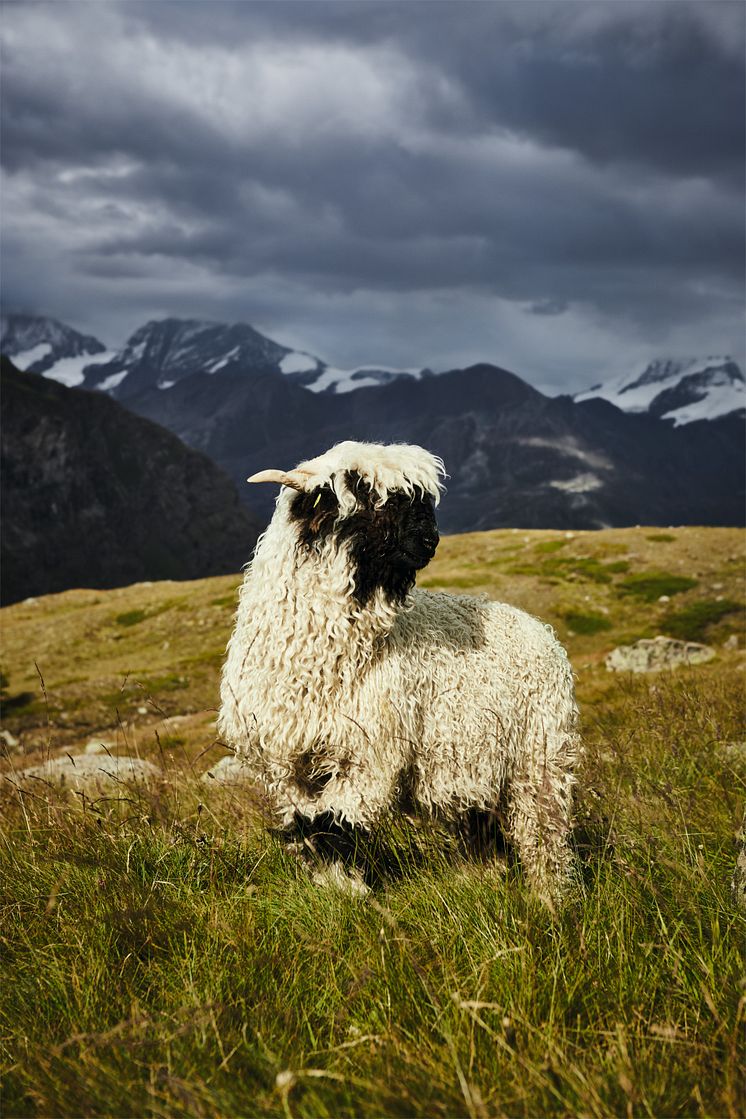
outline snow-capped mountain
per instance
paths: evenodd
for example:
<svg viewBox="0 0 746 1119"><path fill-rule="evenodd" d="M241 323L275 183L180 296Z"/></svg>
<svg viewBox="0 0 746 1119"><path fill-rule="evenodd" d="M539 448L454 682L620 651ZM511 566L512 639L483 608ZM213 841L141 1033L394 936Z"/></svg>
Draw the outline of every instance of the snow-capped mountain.
<svg viewBox="0 0 746 1119"><path fill-rule="evenodd" d="M182 380L195 374L248 373L276 372L314 392L345 393L363 387L388 383L399 377L420 377L421 369L398 370L378 365L339 370L310 353L293 350L266 337L246 323L224 324L208 321L167 319L148 323L133 334L123 349L110 357L105 363L86 370L85 387L100 389L122 399L133 397L153 388L166 391Z"/></svg>
<svg viewBox="0 0 746 1119"><path fill-rule="evenodd" d="M0 350L12 359L15 367L23 371L37 373L70 387L83 384L84 379L83 368L108 361L114 356L96 337L84 335L52 318L19 314L7 314L0 319Z"/></svg>
<svg viewBox="0 0 746 1119"><path fill-rule="evenodd" d="M422 443L445 458L452 478L439 515L445 531L464 531L503 526L582 528L630 524L741 524L744 509L743 462L745 429L737 410L744 404L744 375L729 358L652 363L640 374L597 386L575 398L546 396L509 371L487 363L433 374L423 369L391 369L374 364L341 370L308 353L276 343L248 325L168 319L143 325L114 357L101 350L76 355L83 386L119 398L126 408L172 431L187 445L206 454L236 482L246 503L262 517L269 516L276 494L263 487L245 487L244 478L268 464L293 464L344 438ZM47 352L28 355L35 346L52 344L25 323L25 331L5 329L3 344L24 356L27 369L39 372ZM102 395L82 393L78 401Z"/></svg>
<svg viewBox="0 0 746 1119"><path fill-rule="evenodd" d="M247 324L228 325L209 321L169 319L148 322L131 336L124 348L112 356L107 363L86 370L85 387L99 389L120 398L130 397L153 388L167 390L180 381L195 374L217 374L222 371L275 369L288 350L259 333Z"/></svg>
<svg viewBox="0 0 746 1119"><path fill-rule="evenodd" d="M673 421L676 427L698 420L710 420L746 408L746 383L739 365L729 356L711 356L701 358L689 358L681 360L661 359L651 362L641 374L635 377L627 375L596 385L574 396L576 402L597 398L606 399L624 411L645 412L657 417Z"/></svg>

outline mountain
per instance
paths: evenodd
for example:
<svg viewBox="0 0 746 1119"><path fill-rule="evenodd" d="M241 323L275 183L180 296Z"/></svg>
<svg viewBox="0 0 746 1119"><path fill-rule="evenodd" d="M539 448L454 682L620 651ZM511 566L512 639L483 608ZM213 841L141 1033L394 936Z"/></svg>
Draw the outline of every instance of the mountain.
<svg viewBox="0 0 746 1119"><path fill-rule="evenodd" d="M683 360L661 359L651 362L640 375L631 378L627 375L596 385L574 397L577 402L599 398L606 399L625 411L642 412L673 421L675 427L701 420L711 420L746 408L746 383L740 367L728 356L709 356L705 358L690 358Z"/></svg>
<svg viewBox="0 0 746 1119"><path fill-rule="evenodd" d="M47 379L18 371L4 356L0 369L3 410L2 441L0 449L0 496L4 513L1 543L1 596L3 604L76 586L107 588L143 580L186 579L237 571L250 555L259 527L241 504L229 479L208 459L185 446L175 435L128 411L102 394L70 389Z"/></svg>
<svg viewBox="0 0 746 1119"><path fill-rule="evenodd" d="M246 324L229 325L195 320L166 319L145 324L113 358L83 368L84 385L118 398L129 409L161 425L218 464L238 486L241 498L266 519L271 515L275 492L269 487L246 487L246 475L268 466L288 467L344 438L419 442L443 456L452 475L440 520L446 532L506 526L584 528L643 523L742 524L744 426L737 409L743 401L744 383L740 368L728 359L651 363L643 373L573 397L547 397L508 371L487 363L434 375L427 369L396 370L374 365L350 370L337 369L310 355L278 344Z"/></svg>
<svg viewBox="0 0 746 1119"><path fill-rule="evenodd" d="M148 323L135 332L120 352L107 355L107 360L85 370L85 387L108 391L118 399L125 400L150 389L167 391L183 380L196 374L220 376L236 371L252 376L270 371L284 376L314 393L345 393L361 387L387 383L400 377L420 377L422 370L398 370L378 365L373 365L349 369L338 369L306 352L296 351L273 341L244 322L230 325L200 320L183 320L172 318Z"/></svg>
<svg viewBox="0 0 746 1119"><path fill-rule="evenodd" d="M269 368L250 376L233 369L216 378L201 373L182 380L167 392L147 391L126 401L133 410L160 423L218 462L260 514L269 517L276 494L272 487L243 485L247 475L266 467L286 468L345 438L420 443L443 457L452 479L440 510L440 523L447 533L508 526L580 529L633 524L741 524L744 516L744 426L737 415L678 427L649 414L628 414L602 399L576 403L570 396L550 398L507 371L486 363L419 379L405 378L343 394L311 394Z"/></svg>
<svg viewBox="0 0 746 1119"><path fill-rule="evenodd" d="M113 355L97 338L84 335L53 318L18 314L8 314L0 317L0 351L11 359L17 369L40 374L70 387L83 384L84 379L83 368L109 361Z"/></svg>

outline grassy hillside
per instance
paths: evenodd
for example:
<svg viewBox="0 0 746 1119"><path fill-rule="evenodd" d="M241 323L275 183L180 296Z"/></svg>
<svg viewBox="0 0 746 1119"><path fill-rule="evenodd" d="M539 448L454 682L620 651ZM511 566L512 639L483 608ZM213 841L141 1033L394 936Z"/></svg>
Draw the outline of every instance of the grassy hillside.
<svg viewBox="0 0 746 1119"><path fill-rule="evenodd" d="M279 1116L740 1115L743 1102L744 926L728 891L745 789L743 535L739 530L638 528L588 533L501 531L446 538L420 584L509 600L552 622L569 649L576 671L586 739L575 838L584 884L562 912L551 916L528 896L517 866L463 859L449 837L426 823L398 828L390 837L398 868L363 902L319 891L260 824L260 807L249 790L219 788L199 776L225 752L213 735L218 673L234 607L237 578L145 584L107 592L75 591L14 605L1 612L8 771L96 742L154 759L168 774L162 788L121 790L89 801L39 785L20 795L5 781L0 828L0 1047L5 1115L275 1115ZM719 653L709 664L664 675L629 677L606 673L602 656L615 645L658 633L709 642Z"/></svg>

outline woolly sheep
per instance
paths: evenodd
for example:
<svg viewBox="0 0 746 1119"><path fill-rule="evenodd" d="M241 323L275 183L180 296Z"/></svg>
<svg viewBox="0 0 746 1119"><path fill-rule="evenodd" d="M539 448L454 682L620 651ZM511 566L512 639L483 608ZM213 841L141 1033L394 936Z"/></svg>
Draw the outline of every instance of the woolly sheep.
<svg viewBox="0 0 746 1119"><path fill-rule="evenodd" d="M442 461L420 447L345 442L288 472L267 469L248 481L281 483L274 515L247 568L222 676L219 731L266 790L288 835L368 830L407 801L452 820L473 810L499 811L533 889L550 903L562 894L573 869L568 839L573 770L578 754L573 676L567 657L550 628L518 608L484 599L413 589L416 573L430 561L439 541L434 514L445 474Z"/></svg>

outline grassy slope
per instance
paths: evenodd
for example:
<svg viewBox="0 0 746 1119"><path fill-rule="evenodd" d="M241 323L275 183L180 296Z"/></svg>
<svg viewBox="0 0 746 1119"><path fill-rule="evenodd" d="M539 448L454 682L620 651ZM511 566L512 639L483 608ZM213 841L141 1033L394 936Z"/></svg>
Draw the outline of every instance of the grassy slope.
<svg viewBox="0 0 746 1119"><path fill-rule="evenodd" d="M7 791L2 805L0 1039L4 1071L3 1114L147 1115L739 1115L743 1101L738 1047L744 1019L743 924L728 895L734 836L743 806L743 614L730 608L742 600L743 535L735 529L629 529L597 533L493 532L445 539L422 584L480 591L521 605L555 624L575 663L587 745L578 806L577 846L584 865L584 890L554 920L527 895L518 870L462 861L446 839L423 825L395 837L401 871L362 903L317 890L261 828L251 798L200 783L197 775L222 754L212 727L218 670L232 615L236 579L144 585L107 592L72 591L2 611L4 668L9 678L6 726L21 741L6 763L16 767L96 738L153 756L168 769L165 788L81 807L43 787L22 799ZM602 654L619 642L661 632L722 642L738 632L741 649L722 649L709 665L662 676L629 679L605 673Z"/></svg>

